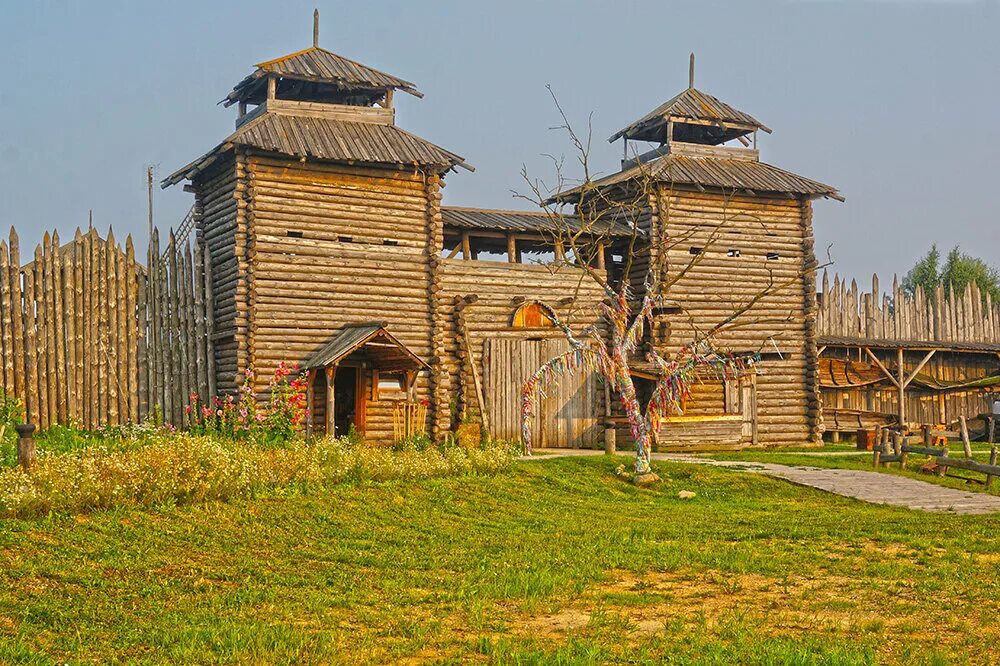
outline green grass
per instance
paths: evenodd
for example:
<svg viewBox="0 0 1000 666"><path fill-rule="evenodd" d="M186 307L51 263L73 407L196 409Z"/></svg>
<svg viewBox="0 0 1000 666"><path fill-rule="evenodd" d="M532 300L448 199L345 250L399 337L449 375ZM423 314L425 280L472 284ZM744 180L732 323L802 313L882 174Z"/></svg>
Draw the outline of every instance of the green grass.
<svg viewBox="0 0 1000 666"><path fill-rule="evenodd" d="M1000 518L935 515L864 504L752 474L694 465L657 465L668 481L653 490L639 490L613 477L613 469L628 458L594 457L524 462L508 475L338 486L329 491L150 510L124 510L0 523L0 663L111 662L378 663L395 662L557 664L645 663L754 664L986 663L1000 661L996 538ZM680 489L696 491L694 500L677 500Z"/></svg>

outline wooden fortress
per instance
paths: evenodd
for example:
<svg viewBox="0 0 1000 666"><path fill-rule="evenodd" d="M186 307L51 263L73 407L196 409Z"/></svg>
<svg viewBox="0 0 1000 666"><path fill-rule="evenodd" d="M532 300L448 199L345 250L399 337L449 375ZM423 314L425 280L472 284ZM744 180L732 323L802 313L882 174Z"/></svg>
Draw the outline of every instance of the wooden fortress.
<svg viewBox="0 0 1000 666"><path fill-rule="evenodd" d="M164 187L186 181L194 194L196 229L211 264L215 365L219 390L234 392L248 374L261 392L281 361L298 363L309 374L312 430L344 434L352 426L373 441L388 442L416 428L438 439L462 421L481 421L497 437L520 437L520 389L529 373L568 345L551 320L552 313L571 319L574 330L600 323L601 289L570 264L557 270L535 260L555 252L551 217L542 213L443 207L442 190L447 172L468 167L463 158L397 126L394 94L422 96L413 84L320 48L315 37L313 47L259 64L222 102L239 108L235 131L214 148L164 180ZM788 282L753 308L747 324L720 340L730 350L763 355L759 376L731 386L717 381L696 386L684 416L674 417L661 434L660 446L745 446L752 443L797 444L819 440L822 424L818 390L811 199L837 196L835 189L760 162L754 145L762 123L692 86L611 138L655 144L651 152L623 163L621 171L598 182L605 199L627 194L640 169L655 175L657 186L639 217L602 229L593 265L614 279L623 279L624 254L632 251L632 267L644 266L662 246L656 239L683 237L690 240L671 246L668 266L682 266L698 251L706 256L674 288L651 343L671 348L682 344L691 326L706 327L770 282ZM616 417L615 400L594 376L580 376L544 396L535 425L537 446L599 446ZM586 207L587 198L567 191L564 200ZM633 245L634 224L646 240ZM722 145L735 140L754 147Z"/></svg>

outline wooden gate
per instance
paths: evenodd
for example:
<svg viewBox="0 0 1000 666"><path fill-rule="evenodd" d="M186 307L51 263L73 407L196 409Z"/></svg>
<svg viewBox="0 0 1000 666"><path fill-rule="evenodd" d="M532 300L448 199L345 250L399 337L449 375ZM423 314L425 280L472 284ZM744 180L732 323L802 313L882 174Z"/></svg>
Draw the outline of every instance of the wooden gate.
<svg viewBox="0 0 1000 666"><path fill-rule="evenodd" d="M526 381L541 365L569 348L568 340L558 338L535 340L512 338L488 338L484 344L484 374L485 394L492 436L497 438L521 440L521 391ZM532 428L532 442L538 447L592 448L602 443L603 388L594 372L582 371L578 373L564 375L557 384L550 387L545 396L539 396Z"/></svg>

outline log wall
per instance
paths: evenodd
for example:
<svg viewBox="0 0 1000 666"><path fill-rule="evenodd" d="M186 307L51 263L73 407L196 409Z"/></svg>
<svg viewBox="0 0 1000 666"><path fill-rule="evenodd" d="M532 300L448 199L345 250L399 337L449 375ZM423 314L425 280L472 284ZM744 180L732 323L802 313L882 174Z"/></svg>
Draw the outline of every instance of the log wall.
<svg viewBox="0 0 1000 666"><path fill-rule="evenodd" d="M212 301L201 247L179 246L170 238L166 252L161 252L157 232L150 243L144 267L137 259L131 236L121 246L110 231L104 240L92 229L85 235L78 230L72 242L61 245L58 233L46 234L27 265L21 265L19 239L12 228L8 241L0 242L0 370L5 394L24 399L28 420L43 429L57 423L92 428L138 422L153 413L173 424L183 425L190 393L197 392L204 401L212 394L211 367L206 360L212 353L210 338L198 332L207 330L205 304Z"/></svg>
<svg viewBox="0 0 1000 666"><path fill-rule="evenodd" d="M765 445L792 445L818 442L821 435L821 412L816 371L814 269L810 202L803 200L765 196L729 195L671 190L664 186L656 208L656 223L664 236L653 242L667 250L667 274L674 275L697 258L697 262L669 291L667 299L681 308L680 313L662 315L670 335L658 344L670 355L692 339L695 330L705 332L765 290L770 293L739 318L739 327L720 333L714 340L719 349L738 352L766 352L767 358L760 363L757 381L758 442ZM701 256L692 255L692 248L701 248Z"/></svg>
<svg viewBox="0 0 1000 666"><path fill-rule="evenodd" d="M386 321L388 330L422 359L436 361L433 341L430 255L438 255L433 226L440 223L439 204L434 178L419 173L290 161L250 155L246 162L246 219L248 231L248 349L250 365L254 371L255 389L262 395L279 362L302 362L346 323ZM367 403L367 436L374 441L392 441L392 401L382 400ZM430 399L435 388L426 371L417 376L416 399ZM428 419L434 424L441 418L432 411ZM447 417L447 396L442 404Z"/></svg>
<svg viewBox="0 0 1000 666"><path fill-rule="evenodd" d="M217 390L222 393L234 393L242 382L242 374L249 363L247 348L248 318L247 242L245 193L246 179L245 156L240 155L236 158L225 158L219 166L198 176L192 184L195 194L195 220L198 238L210 257L212 289L215 297L212 311L214 356L212 360L216 368Z"/></svg>
<svg viewBox="0 0 1000 666"><path fill-rule="evenodd" d="M525 339L551 337L564 338L558 329L512 328L513 315L519 304L525 301L538 301L552 308L560 318L578 332L594 324L603 326L599 308L603 295L601 287L582 271L568 266L561 266L558 270L542 265L455 259L440 260L439 272L444 296L435 315L445 327L444 361L456 407L471 418L478 418L480 413L471 363L475 363L481 385L483 381L483 356L486 339L500 337ZM461 322L458 316L458 299L473 295L478 299L462 310ZM604 400L602 390L597 402L599 415L603 414ZM471 358L467 352L464 333L467 333ZM511 389L520 392L520 386Z"/></svg>

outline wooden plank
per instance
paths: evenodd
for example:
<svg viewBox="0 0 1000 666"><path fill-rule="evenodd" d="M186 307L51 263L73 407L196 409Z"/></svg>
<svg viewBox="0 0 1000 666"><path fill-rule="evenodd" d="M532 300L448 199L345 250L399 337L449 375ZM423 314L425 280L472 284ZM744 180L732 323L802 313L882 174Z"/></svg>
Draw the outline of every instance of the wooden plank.
<svg viewBox="0 0 1000 666"><path fill-rule="evenodd" d="M138 360L140 314L138 310L138 270L135 258L135 250L132 236L128 235L126 241L126 313L128 366L127 368L128 386L127 418L131 423L140 421L139 404L139 399L145 388L140 386Z"/></svg>
<svg viewBox="0 0 1000 666"><path fill-rule="evenodd" d="M105 343L105 376L106 384L100 388L106 393L106 423L112 425L120 425L119 397L120 393L118 327L118 299L119 287L117 258L119 250L114 237L113 230L109 230L105 245L104 259L105 263L105 299L106 307L105 324L106 328Z"/></svg>
<svg viewBox="0 0 1000 666"><path fill-rule="evenodd" d="M972 458L972 453L970 439L966 419L964 415L960 415L959 420L961 437L963 445L965 457L968 458Z"/></svg>
<svg viewBox="0 0 1000 666"><path fill-rule="evenodd" d="M84 266L87 252L83 234L78 227L74 234L73 273L74 326L75 334L73 342L75 350L74 385L74 409L77 421L81 425L85 423L85 346L86 324L85 293L90 291L90 286L85 284L86 275Z"/></svg>
<svg viewBox="0 0 1000 666"><path fill-rule="evenodd" d="M213 284L213 269L210 252L205 251L204 274L205 306L205 318L206 370L209 396L215 396L217 392L216 358L213 339L216 331L214 318L215 302Z"/></svg>
<svg viewBox="0 0 1000 666"><path fill-rule="evenodd" d="M54 331L52 342L54 346L55 370L55 382L54 389L57 420L61 423L68 423L68 388L69 384L67 368L66 339L66 314L64 304L63 265L60 240L57 230L53 235L49 269L51 270L52 308L52 327Z"/></svg>
<svg viewBox="0 0 1000 666"><path fill-rule="evenodd" d="M34 265L35 272L34 289L33 325L36 331L36 357L31 362L35 364L38 384L38 404L37 402L39 428L43 430L48 428L50 424L48 377L49 369L48 365L47 320L47 311L45 297L45 263L42 246L50 244L50 238L46 232L42 245L36 246Z"/></svg>
<svg viewBox="0 0 1000 666"><path fill-rule="evenodd" d="M14 374L13 378L14 394L26 400L28 392L26 382L27 375L25 354L24 303L22 292L21 272L19 252L19 239L13 227L11 227L9 238L9 266L6 278L9 282L10 292L10 298L9 303L12 315L13 337Z"/></svg>
<svg viewBox="0 0 1000 666"><path fill-rule="evenodd" d="M78 396L76 392L76 338L75 277L73 259L73 252L66 252L62 258L63 268L63 299L65 326L65 388L62 394L66 400L64 415L68 423L79 424L79 416L76 403Z"/></svg>
<svg viewBox="0 0 1000 666"><path fill-rule="evenodd" d="M185 349L186 389L184 397L185 405L191 403L190 396L198 393L198 383L196 349L198 342L195 337L195 325L194 296L192 292L194 287L194 260L190 245L186 243L184 251L184 270L183 281L184 306L183 304Z"/></svg>
<svg viewBox="0 0 1000 666"><path fill-rule="evenodd" d="M35 315L35 269L41 263L32 263L24 268L24 325L25 329L24 348L24 364L27 387L25 393L26 402L27 422L42 426L42 410L38 380L39 368L36 343L37 329L37 319Z"/></svg>
<svg viewBox="0 0 1000 666"><path fill-rule="evenodd" d="M3 390L6 396L15 396L14 376L13 325L13 311L15 306L12 301L9 255L7 241L0 241L0 304L2 319L2 324Z"/></svg>
<svg viewBox="0 0 1000 666"><path fill-rule="evenodd" d="M204 265L204 254L202 244L195 242L194 257L193 281L194 303L193 313L194 317L194 340L196 373L197 377L196 386L200 401L204 405L210 397L208 389L205 340L206 336L205 322ZM310 400L308 409L312 411L312 404Z"/></svg>

